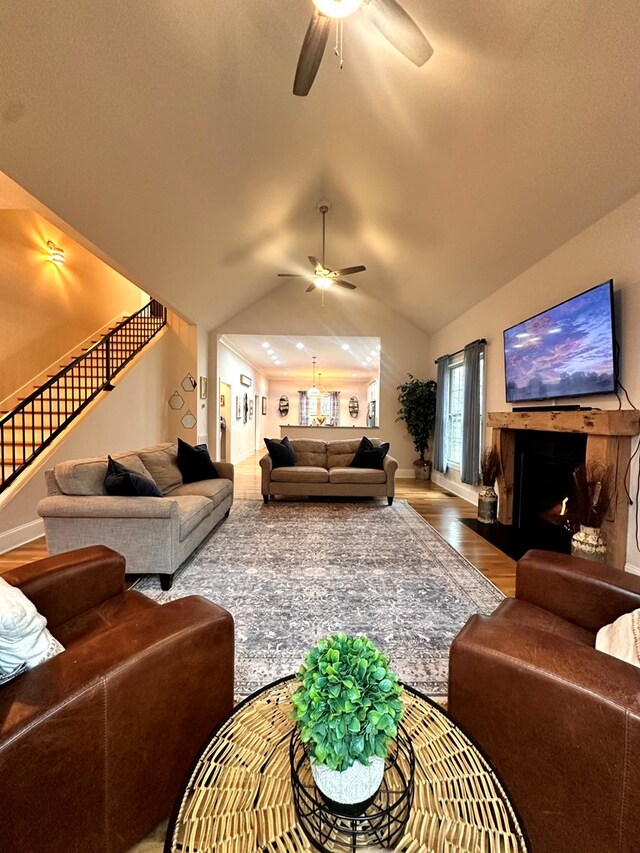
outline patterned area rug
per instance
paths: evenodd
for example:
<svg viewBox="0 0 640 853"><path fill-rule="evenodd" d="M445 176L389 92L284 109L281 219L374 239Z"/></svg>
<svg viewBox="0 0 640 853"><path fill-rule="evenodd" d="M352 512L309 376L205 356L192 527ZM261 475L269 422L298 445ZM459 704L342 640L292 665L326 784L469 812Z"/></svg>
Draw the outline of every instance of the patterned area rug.
<svg viewBox="0 0 640 853"><path fill-rule="evenodd" d="M145 576L135 584L136 589L162 602L192 594L200 594L229 610L234 615L236 631L236 693L245 696L279 677L297 670L305 652L320 638L339 630L354 634L364 633L388 655L399 678L431 696L446 695L449 645L469 616L477 612L489 613L504 596L404 501L396 501L391 508L379 501L333 503L313 502L277 502L265 505L260 501L236 501L229 518L194 552L175 579L171 591L161 592L158 576Z"/></svg>

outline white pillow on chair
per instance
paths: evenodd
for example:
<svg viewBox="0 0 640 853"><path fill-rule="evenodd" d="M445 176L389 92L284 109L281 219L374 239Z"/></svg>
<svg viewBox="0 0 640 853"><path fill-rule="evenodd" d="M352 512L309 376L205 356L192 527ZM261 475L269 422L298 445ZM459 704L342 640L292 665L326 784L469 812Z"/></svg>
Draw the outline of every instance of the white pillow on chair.
<svg viewBox="0 0 640 853"><path fill-rule="evenodd" d="M598 650L640 667L640 608L630 613L624 614L612 623L601 628L597 633L595 647Z"/></svg>
<svg viewBox="0 0 640 853"><path fill-rule="evenodd" d="M39 613L34 605L18 588L13 586L0 577L0 675L11 675L24 664L30 668L64 651L64 647L53 637L46 627L47 619Z"/></svg>

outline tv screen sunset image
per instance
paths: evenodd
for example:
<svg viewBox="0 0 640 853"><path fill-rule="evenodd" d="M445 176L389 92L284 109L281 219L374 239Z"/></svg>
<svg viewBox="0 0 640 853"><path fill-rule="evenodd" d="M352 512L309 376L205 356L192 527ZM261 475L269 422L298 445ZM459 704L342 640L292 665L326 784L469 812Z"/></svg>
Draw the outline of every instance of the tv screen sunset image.
<svg viewBox="0 0 640 853"><path fill-rule="evenodd" d="M515 402L611 392L615 389L610 283L605 283L509 329L504 332L506 386L507 402Z"/></svg>

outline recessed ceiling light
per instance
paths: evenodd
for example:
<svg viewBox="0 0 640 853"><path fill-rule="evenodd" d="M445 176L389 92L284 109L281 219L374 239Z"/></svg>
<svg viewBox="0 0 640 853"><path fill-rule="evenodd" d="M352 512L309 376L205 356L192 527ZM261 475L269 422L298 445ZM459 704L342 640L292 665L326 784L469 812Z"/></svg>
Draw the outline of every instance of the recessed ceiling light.
<svg viewBox="0 0 640 853"><path fill-rule="evenodd" d="M277 357L274 353L273 355L271 355L272 360L277 361Z"/></svg>
<svg viewBox="0 0 640 853"><path fill-rule="evenodd" d="M381 350L381 346L379 343L376 347L376 350L379 351Z"/></svg>
<svg viewBox="0 0 640 853"><path fill-rule="evenodd" d="M368 362L362 362L362 366L366 368L368 366L367 363Z"/></svg>
<svg viewBox="0 0 640 853"><path fill-rule="evenodd" d="M372 351L371 353L371 357L374 358L377 356L377 351Z"/></svg>
<svg viewBox="0 0 640 853"><path fill-rule="evenodd" d="M280 365L281 364L280 360L276 359L275 362L276 365Z"/></svg>
<svg viewBox="0 0 640 853"><path fill-rule="evenodd" d="M349 344L345 343L343 344L342 345L342 350L344 351L348 351L350 348Z"/></svg>
<svg viewBox="0 0 640 853"><path fill-rule="evenodd" d="M304 348L304 344L300 342L299 341L296 345L296 348L300 350Z"/></svg>
<svg viewBox="0 0 640 853"><path fill-rule="evenodd" d="M274 354L274 350L270 348L267 351L268 354L272 356Z"/></svg>
<svg viewBox="0 0 640 853"><path fill-rule="evenodd" d="M262 345L262 347L266 349L270 347L269 343L265 342L263 342Z"/></svg>

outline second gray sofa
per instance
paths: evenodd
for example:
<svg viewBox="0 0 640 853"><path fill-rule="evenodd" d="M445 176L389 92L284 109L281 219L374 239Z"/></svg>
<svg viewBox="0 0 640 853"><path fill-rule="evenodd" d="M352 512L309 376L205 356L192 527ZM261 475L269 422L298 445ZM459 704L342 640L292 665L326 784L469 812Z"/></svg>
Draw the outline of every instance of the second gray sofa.
<svg viewBox="0 0 640 853"><path fill-rule="evenodd" d="M49 554L56 554L89 545L103 544L125 555L129 573L159 574L162 590L171 588L174 573L195 548L229 512L233 502L233 464L213 462L219 478L184 484L177 463L177 445L173 443L157 445L112 456L124 466L155 481L164 497L116 497L107 495L104 486L107 464L106 456L64 462L45 472L48 496L38 503L38 512L44 520Z"/></svg>

